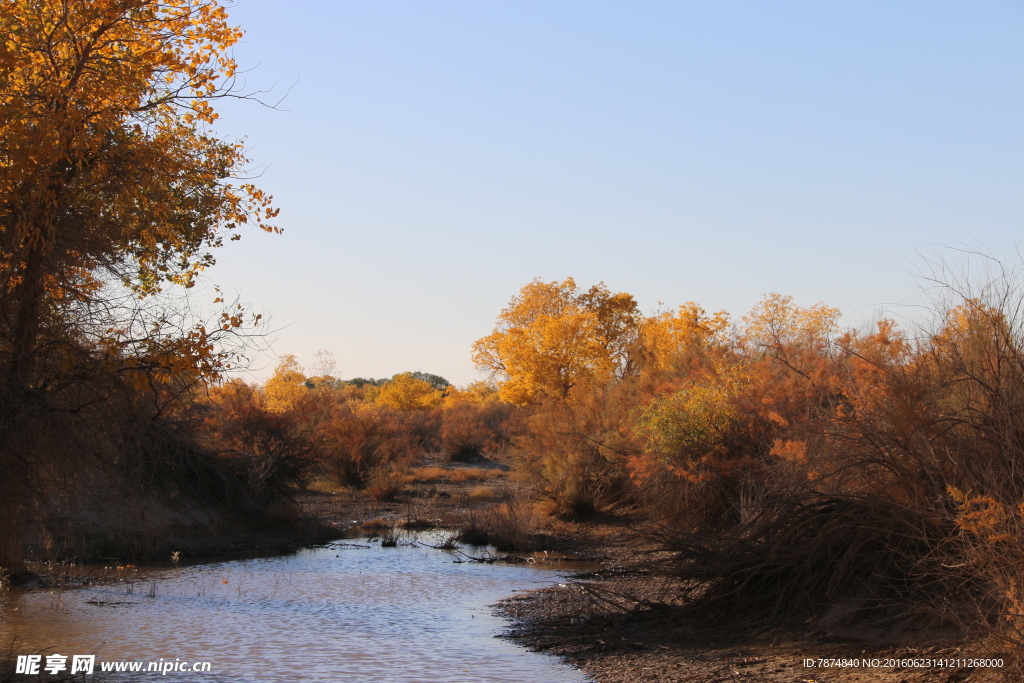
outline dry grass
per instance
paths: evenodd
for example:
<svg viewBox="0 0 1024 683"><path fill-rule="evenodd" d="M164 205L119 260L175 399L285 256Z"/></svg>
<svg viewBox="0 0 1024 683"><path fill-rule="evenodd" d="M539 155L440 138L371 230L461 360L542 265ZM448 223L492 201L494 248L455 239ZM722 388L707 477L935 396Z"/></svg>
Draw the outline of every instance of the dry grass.
<svg viewBox="0 0 1024 683"><path fill-rule="evenodd" d="M459 524L460 530L457 540L473 545L493 545L498 551L527 552L532 550L531 535L536 525L537 521L529 502L517 497L513 497L499 504L481 511L469 511Z"/></svg>
<svg viewBox="0 0 1024 683"><path fill-rule="evenodd" d="M436 483L447 478L451 470L446 468L434 466L413 469L411 473L411 478L413 482L428 483Z"/></svg>
<svg viewBox="0 0 1024 683"><path fill-rule="evenodd" d="M394 520L386 517L380 517L363 521L359 526L364 530L373 535L381 530L390 529L394 526Z"/></svg>
<svg viewBox="0 0 1024 683"><path fill-rule="evenodd" d="M335 481L324 477L318 477L312 481L306 486L307 490L322 493L333 494L346 492L348 489Z"/></svg>
<svg viewBox="0 0 1024 683"><path fill-rule="evenodd" d="M380 469L372 472L369 477L366 484L365 490L368 496L373 499L379 501L386 501L393 500L401 490L405 480L405 476L400 472L394 470L384 469Z"/></svg>
<svg viewBox="0 0 1024 683"><path fill-rule="evenodd" d="M480 501L487 501L494 500L495 496L494 490L488 486L478 486L469 491L468 496L471 500Z"/></svg>
<svg viewBox="0 0 1024 683"><path fill-rule="evenodd" d="M473 468L458 468L451 471L450 478L451 482L484 481L490 481L504 476L505 472L495 469Z"/></svg>
<svg viewBox="0 0 1024 683"><path fill-rule="evenodd" d="M454 483L460 483L472 481L488 481L500 478L505 476L505 472L497 469L475 468L448 468L436 466L429 466L414 469L411 474L412 481L423 483L436 483L446 481Z"/></svg>

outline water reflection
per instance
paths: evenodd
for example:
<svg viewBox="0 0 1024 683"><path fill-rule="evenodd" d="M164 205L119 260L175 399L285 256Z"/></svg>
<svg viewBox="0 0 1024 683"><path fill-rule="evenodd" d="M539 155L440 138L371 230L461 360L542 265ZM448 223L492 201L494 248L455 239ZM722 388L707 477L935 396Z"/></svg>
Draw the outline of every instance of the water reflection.
<svg viewBox="0 0 1024 683"><path fill-rule="evenodd" d="M459 681L580 683L584 675L543 654L531 653L495 636L506 624L486 607L516 590L535 588L559 580L554 570L528 565L457 563L451 554L415 544L383 549L378 543L352 539L353 545L306 550L290 556L212 563L175 569L138 571L126 583L65 591L11 589L0 595L0 643L6 649L13 638L20 638L23 652L43 649L67 655L96 653L98 662L122 660L211 661L211 673L161 675L167 681L367 681L436 682ZM138 680L154 680L151 672Z"/></svg>

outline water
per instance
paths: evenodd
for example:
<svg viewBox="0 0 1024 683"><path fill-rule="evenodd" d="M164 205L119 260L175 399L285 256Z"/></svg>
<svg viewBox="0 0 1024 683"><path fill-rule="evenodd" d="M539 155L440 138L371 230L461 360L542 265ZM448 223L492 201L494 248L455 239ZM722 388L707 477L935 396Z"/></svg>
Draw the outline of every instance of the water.
<svg viewBox="0 0 1024 683"><path fill-rule="evenodd" d="M531 565L456 563L454 555L421 546L383 547L353 538L368 549L348 546L305 550L294 555L212 563L179 568L128 572L126 583L62 591L12 588L0 594L0 646L5 650L16 637L23 652L96 655L96 665L119 660L210 662L210 673L141 674L135 679L229 683L256 681L385 681L397 683L495 682L582 683L584 675L549 656L528 651L494 635L509 625L487 607L514 591L533 589L559 581L557 572Z"/></svg>

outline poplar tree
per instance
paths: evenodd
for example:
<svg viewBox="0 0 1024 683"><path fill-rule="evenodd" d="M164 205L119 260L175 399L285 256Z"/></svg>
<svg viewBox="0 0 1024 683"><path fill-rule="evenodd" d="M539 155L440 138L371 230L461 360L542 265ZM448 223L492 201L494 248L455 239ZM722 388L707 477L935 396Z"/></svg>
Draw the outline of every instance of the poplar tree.
<svg viewBox="0 0 1024 683"><path fill-rule="evenodd" d="M18 535L22 516L21 491L30 475L39 437L37 414L79 410L68 390L105 372L119 372L131 382L156 372L215 375L226 361L213 344L217 333L243 325L241 309L225 311L215 327L166 330L167 319L144 321L110 303L111 289L130 294L125 300L144 301L171 286L189 287L214 260L211 252L245 222L273 232L271 198L251 184L234 181L248 164L241 145L213 134L216 100L233 95L236 67L229 50L243 33L229 23L225 8L213 0L0 0L0 567L16 574L22 568ZM132 318L118 320L119 309Z"/></svg>

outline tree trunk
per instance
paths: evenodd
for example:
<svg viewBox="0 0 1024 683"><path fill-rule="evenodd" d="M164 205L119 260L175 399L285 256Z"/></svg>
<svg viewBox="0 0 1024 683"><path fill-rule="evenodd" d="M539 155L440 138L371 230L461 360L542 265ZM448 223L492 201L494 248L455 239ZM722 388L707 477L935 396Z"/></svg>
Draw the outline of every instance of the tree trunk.
<svg viewBox="0 0 1024 683"><path fill-rule="evenodd" d="M21 527L22 505L9 485L0 486L0 572L5 579L14 580L21 578L29 573L24 563L23 558L21 540Z"/></svg>
<svg viewBox="0 0 1024 683"><path fill-rule="evenodd" d="M38 407L30 392L37 380L36 373L38 362L36 356L44 293L43 254L37 249L29 249L24 259L19 282L10 294L15 313L6 334L5 346L9 349L6 372L0 379L4 386L0 387L0 518L0 569L7 578L15 580L29 573L23 561L21 538L25 498L33 477L33 459L39 434L33 430L31 415Z"/></svg>
<svg viewBox="0 0 1024 683"><path fill-rule="evenodd" d="M36 347L38 340L42 301L44 295L43 276L43 256L38 249L30 249L24 260L25 265L21 273L21 281L12 294L16 313L10 331L10 355L6 391L8 398L12 403L10 409L15 412L25 407L19 404L25 399L26 392L33 385Z"/></svg>

